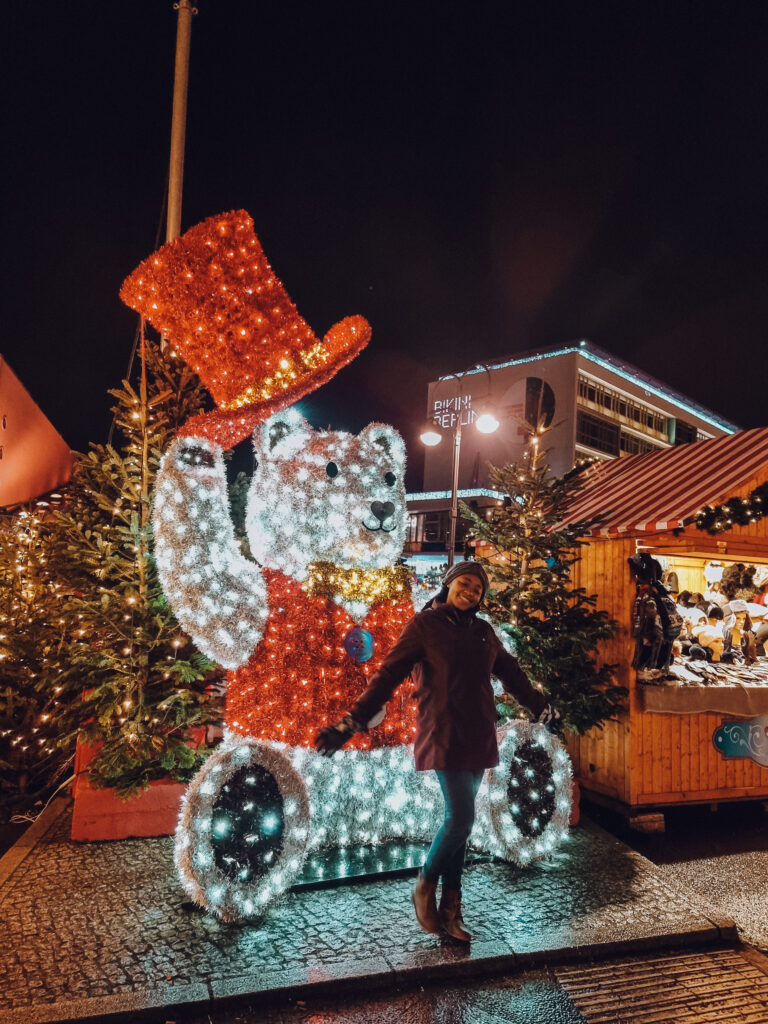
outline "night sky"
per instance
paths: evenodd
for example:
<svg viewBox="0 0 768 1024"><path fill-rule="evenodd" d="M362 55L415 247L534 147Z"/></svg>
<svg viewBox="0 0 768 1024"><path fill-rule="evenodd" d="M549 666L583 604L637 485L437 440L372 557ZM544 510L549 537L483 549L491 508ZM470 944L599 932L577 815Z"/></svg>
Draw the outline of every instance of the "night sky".
<svg viewBox="0 0 768 1024"><path fill-rule="evenodd" d="M374 327L368 351L301 407L314 423L357 430L372 418L394 423L411 443L425 412L427 380L477 362L586 337L745 427L766 425L764 353L768 336L768 164L766 149L768 6L757 2L498 3L304 4L201 0L193 26L183 228L226 209L248 209L269 260L318 336L346 314L363 313ZM155 246L167 173L176 17L170 0L43 2L14 4L3 31L4 123L2 354L72 448L105 440L110 421L108 388L119 384L130 354L136 318L117 298L121 281Z"/></svg>

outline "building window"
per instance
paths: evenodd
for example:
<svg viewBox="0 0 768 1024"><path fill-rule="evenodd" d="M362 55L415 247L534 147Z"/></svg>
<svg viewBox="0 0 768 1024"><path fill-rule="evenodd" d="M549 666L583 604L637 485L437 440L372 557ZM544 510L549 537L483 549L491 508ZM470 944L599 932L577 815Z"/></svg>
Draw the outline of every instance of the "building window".
<svg viewBox="0 0 768 1024"><path fill-rule="evenodd" d="M661 450L661 446L655 444L647 438L642 438L623 430L620 433L620 455L631 455Z"/></svg>
<svg viewBox="0 0 768 1024"><path fill-rule="evenodd" d="M576 442L608 454L619 455L619 425L577 409Z"/></svg>
<svg viewBox="0 0 768 1024"><path fill-rule="evenodd" d="M424 515L412 514L408 518L406 540L409 543L419 543L423 540L424 526Z"/></svg>
<svg viewBox="0 0 768 1024"><path fill-rule="evenodd" d="M580 402L593 408L600 413L625 421L636 429L656 434L661 439L667 439L668 435L667 417L661 413L586 376L580 374L578 380L578 394Z"/></svg>
<svg viewBox="0 0 768 1024"><path fill-rule="evenodd" d="M429 512L424 515L424 526L423 541L429 543L444 542L447 531L447 513L439 512Z"/></svg>
<svg viewBox="0 0 768 1024"><path fill-rule="evenodd" d="M675 430L675 445L692 443L696 441L698 433L696 427L677 418Z"/></svg>

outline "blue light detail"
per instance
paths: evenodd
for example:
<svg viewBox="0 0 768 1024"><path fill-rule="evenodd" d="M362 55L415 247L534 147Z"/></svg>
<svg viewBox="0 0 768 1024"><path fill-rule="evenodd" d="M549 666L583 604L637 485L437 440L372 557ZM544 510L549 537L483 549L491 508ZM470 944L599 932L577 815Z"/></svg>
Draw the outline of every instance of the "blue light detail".
<svg viewBox="0 0 768 1024"><path fill-rule="evenodd" d="M457 491L458 498L473 498L484 497L502 501L506 495L502 492L494 490L481 488L475 488L473 489L461 489ZM406 501L442 500L451 497L451 490L443 491L415 492L406 494Z"/></svg>
<svg viewBox="0 0 768 1024"><path fill-rule="evenodd" d="M361 663L368 661L373 656L375 649L375 642L371 633L367 630L358 626L354 626L345 635L343 639L343 645L346 652L352 659Z"/></svg>
<svg viewBox="0 0 768 1024"><path fill-rule="evenodd" d="M262 831L267 835L273 835L279 828L280 821L275 814L269 814L264 817L261 824L262 826Z"/></svg>

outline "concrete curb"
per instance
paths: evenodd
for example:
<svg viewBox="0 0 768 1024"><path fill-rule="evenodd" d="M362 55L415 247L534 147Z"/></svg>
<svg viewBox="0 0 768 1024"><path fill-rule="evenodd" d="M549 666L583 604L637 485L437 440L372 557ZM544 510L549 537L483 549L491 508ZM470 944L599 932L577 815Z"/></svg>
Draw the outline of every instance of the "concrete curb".
<svg viewBox="0 0 768 1024"><path fill-rule="evenodd" d="M0 906L4 901L7 895L6 884L18 867L34 849L45 834L71 804L71 798L67 796L62 796L54 798L37 818L6 852L0 859Z"/></svg>

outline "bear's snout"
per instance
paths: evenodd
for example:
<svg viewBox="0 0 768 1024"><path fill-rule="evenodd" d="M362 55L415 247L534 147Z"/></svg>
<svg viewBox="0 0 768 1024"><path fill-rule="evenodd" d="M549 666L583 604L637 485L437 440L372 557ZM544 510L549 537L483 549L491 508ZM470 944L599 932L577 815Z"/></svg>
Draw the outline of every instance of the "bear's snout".
<svg viewBox="0 0 768 1024"><path fill-rule="evenodd" d="M387 502L373 501L370 506L370 510L374 517L382 524L387 519L394 515L395 509L395 505L391 502Z"/></svg>

